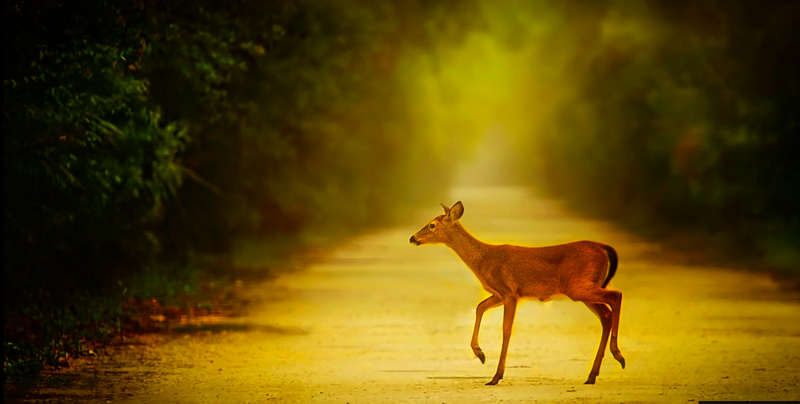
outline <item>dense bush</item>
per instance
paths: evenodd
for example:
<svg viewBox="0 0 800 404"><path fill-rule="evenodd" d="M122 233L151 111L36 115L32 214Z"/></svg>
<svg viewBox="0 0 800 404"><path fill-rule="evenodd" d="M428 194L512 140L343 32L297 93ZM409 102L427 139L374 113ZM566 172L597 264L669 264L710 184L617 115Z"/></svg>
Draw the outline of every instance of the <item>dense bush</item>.
<svg viewBox="0 0 800 404"><path fill-rule="evenodd" d="M281 1L265 2L242 0L231 2L21 2L6 6L4 32L9 56L5 58L4 171L4 220L6 290L14 292L16 281L28 277L34 284L48 279L58 286L80 274L83 282L104 284L122 273L153 261L155 254L181 257L191 248L224 251L236 236L285 234L312 228L360 225L381 217L433 188L412 186L402 173L434 142L413 129L395 70L404 49L429 46L425 40L436 32L424 23L441 5ZM425 160L430 185L450 175L448 155L430 153Z"/></svg>
<svg viewBox="0 0 800 404"><path fill-rule="evenodd" d="M145 231L144 223L158 212L163 200L181 184L175 156L185 147L186 135L182 126L162 120L157 110L148 107L148 84L138 70L149 52L146 40L122 21L125 10L110 2L88 2L84 4L44 2L6 7L4 77L4 295L7 304L27 282L69 286L77 274L86 275L80 282L97 287L108 281L109 268L136 266L140 260L147 260L154 245L154 238Z"/></svg>

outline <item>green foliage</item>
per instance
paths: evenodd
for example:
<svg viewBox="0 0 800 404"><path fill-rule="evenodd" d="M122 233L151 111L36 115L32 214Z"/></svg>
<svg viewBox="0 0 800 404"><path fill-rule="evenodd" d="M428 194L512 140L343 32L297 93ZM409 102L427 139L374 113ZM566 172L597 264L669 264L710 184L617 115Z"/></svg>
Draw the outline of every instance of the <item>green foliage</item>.
<svg viewBox="0 0 800 404"><path fill-rule="evenodd" d="M49 352L38 345L34 344L20 344L13 342L4 342L4 381L27 378L33 377L39 373L43 367L43 363L53 361L49 356Z"/></svg>
<svg viewBox="0 0 800 404"><path fill-rule="evenodd" d="M232 2L71 2L21 3L7 9L6 42L12 51L5 60L4 165L4 238L7 285L12 297L20 284L45 287L100 287L154 259L156 252L183 258L190 247L226 251L232 238L248 234L284 234L310 228L328 228L366 224L434 188L409 190L414 183L404 179L405 161L427 149L433 143L413 130L394 70L405 47L426 46L425 37L435 31L415 19L442 9L351 2L345 7L333 2L261 2L241 0ZM445 180L450 174L449 161L440 157L428 161L427 171ZM383 26L376 22L400 10L396 25ZM411 31L413 40L403 39Z"/></svg>

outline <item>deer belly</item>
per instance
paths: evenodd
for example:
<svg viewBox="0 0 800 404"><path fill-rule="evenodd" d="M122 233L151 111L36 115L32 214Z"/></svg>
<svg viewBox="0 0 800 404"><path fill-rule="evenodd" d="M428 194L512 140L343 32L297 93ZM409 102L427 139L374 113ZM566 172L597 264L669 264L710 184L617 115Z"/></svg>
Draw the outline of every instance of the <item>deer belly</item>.
<svg viewBox="0 0 800 404"><path fill-rule="evenodd" d="M566 295L559 293L555 293L557 294L553 294L549 295L545 294L537 296L532 297L536 299L537 299L542 302L547 302L555 300L562 300L567 299Z"/></svg>
<svg viewBox="0 0 800 404"><path fill-rule="evenodd" d="M547 284L539 283L541 284L531 285L529 287L521 289L522 296L528 298L532 299L536 299L542 302L548 302L561 295L561 291L557 288Z"/></svg>

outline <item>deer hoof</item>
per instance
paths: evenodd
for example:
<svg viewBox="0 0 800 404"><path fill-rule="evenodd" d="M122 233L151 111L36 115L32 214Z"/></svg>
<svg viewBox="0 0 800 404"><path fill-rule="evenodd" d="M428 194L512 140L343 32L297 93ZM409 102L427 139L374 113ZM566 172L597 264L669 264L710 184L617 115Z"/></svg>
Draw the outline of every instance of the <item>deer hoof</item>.
<svg viewBox="0 0 800 404"><path fill-rule="evenodd" d="M584 384L587 385L591 385L595 384L596 378L598 375L597 373L593 372L591 372L587 380Z"/></svg>
<svg viewBox="0 0 800 404"><path fill-rule="evenodd" d="M487 387L489 385L496 385L502 378L502 376L494 376L492 380L490 382L486 383Z"/></svg>
<svg viewBox="0 0 800 404"><path fill-rule="evenodd" d="M475 356L482 362L480 363L484 364L485 362L485 355L480 348L474 349Z"/></svg>

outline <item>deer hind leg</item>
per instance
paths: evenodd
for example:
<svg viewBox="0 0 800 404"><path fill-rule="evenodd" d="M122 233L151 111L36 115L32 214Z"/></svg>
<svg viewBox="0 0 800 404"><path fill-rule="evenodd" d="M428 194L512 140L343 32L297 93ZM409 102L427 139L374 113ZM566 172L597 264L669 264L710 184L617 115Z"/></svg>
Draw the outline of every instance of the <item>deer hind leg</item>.
<svg viewBox="0 0 800 404"><path fill-rule="evenodd" d="M622 293L615 290L602 289L598 287L589 289L577 288L568 292L567 296L576 301L580 301L586 303L595 303L608 305L611 310L611 321L610 350L615 359L620 363L624 370L626 363L619 349L618 344L618 331L620 319Z"/></svg>
<svg viewBox="0 0 800 404"><path fill-rule="evenodd" d="M476 315L474 327L471 342L471 347L475 355L479 358L482 363L485 363L485 356L478 343L479 330L484 312L490 309L498 306L502 304L502 299L495 295L493 295L479 303L476 309Z"/></svg>
<svg viewBox="0 0 800 404"><path fill-rule="evenodd" d="M488 385L495 385L503 378L507 354L517 303L517 297L508 297L503 300L504 309L503 328L503 342L499 361L496 373L491 381L486 384Z"/></svg>
<svg viewBox="0 0 800 404"><path fill-rule="evenodd" d="M600 319L603 329L599 347L591 371L587 380L584 384L594 384L597 376L598 376L612 326L612 312L605 304L593 303L584 303Z"/></svg>
<svg viewBox="0 0 800 404"><path fill-rule="evenodd" d="M614 304L608 303L612 311L612 325L610 343L610 350L613 356L621 365L622 369L624 369L626 364L624 357L622 355L618 346L618 331L620 320L621 309L622 293L614 290L605 290L607 296L610 296Z"/></svg>

